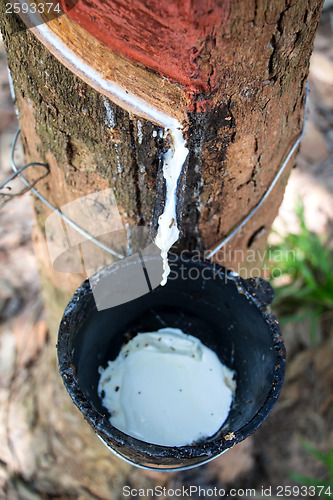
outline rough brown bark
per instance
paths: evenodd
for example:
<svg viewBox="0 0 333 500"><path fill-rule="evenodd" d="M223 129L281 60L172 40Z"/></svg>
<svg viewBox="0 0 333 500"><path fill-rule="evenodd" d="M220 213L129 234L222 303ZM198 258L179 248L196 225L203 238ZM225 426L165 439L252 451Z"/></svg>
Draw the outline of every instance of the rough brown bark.
<svg viewBox="0 0 333 500"><path fill-rule="evenodd" d="M199 70L207 75L208 88L203 94L195 93L183 117L190 153L179 186L179 219L183 235L176 249L204 250L213 248L260 200L300 131L303 115L305 84L313 41L322 5L319 0L275 1L239 0L231 3L229 32L218 27L206 36L195 61ZM156 230L157 219L163 208L163 182L160 157L166 145L157 132L162 128L146 119L132 115L93 89L58 62L30 31L18 30L19 18L3 16L5 2L1 2L2 28L8 53L8 63L12 74L27 160L46 161L50 166L50 175L38 185L41 192L57 207L99 189L114 188L122 218L131 225L146 225ZM34 491L71 498L121 498L121 485L134 483L136 487L158 484L176 485L184 481L199 483L201 471L194 474L146 475L123 463L101 445L66 394L57 372L55 347L57 326L69 297L84 275L64 275L53 270L50 264L43 234L45 219L50 212L36 199L36 247L40 260L45 300L49 317L50 337L44 349L31 366L25 367L15 380L10 418L13 440L8 459L13 472L30 484ZM288 174L293 165L292 160L270 199L244 229L233 239L226 252L217 255L216 260L238 269L239 264L245 267L258 267L259 257L246 263L248 250L264 250L267 232L280 204ZM24 435L24 448L20 447L18 435ZM208 85L214 71L215 84ZM106 118L112 112L114 124Z"/></svg>
<svg viewBox="0 0 333 500"><path fill-rule="evenodd" d="M190 153L179 188L179 216L183 235L178 248L204 250L214 248L248 213L260 200L300 131L303 117L304 89L312 43L320 12L321 1L306 2L264 4L232 3L228 32L223 25L208 34L197 55L196 62L199 71L214 72L214 80L207 75L207 91L192 96L191 102L182 107L183 124L186 129ZM24 89L26 99L22 103L19 90L17 97L18 108L24 106L21 122L28 158L40 158L50 162L52 171L46 183L48 199L58 206L100 187L112 186L125 219L132 225L147 225L156 230L157 220L163 208L163 182L160 158L164 145L158 134L154 139L152 132L158 132L160 127L129 114L88 87L57 63L51 55L30 36L25 40L21 31L11 38L9 56L16 88ZM291 161L285 175L268 201L255 217L215 259L237 269L242 260L246 268L258 267L251 251L250 262L246 262L247 250L264 250L268 230L280 204ZM115 118L114 126L107 125L107 106ZM29 60L23 54L24 46L29 46ZM54 82L67 92L56 92ZM139 139L138 127L142 128L142 143ZM120 162L122 173L117 171Z"/></svg>

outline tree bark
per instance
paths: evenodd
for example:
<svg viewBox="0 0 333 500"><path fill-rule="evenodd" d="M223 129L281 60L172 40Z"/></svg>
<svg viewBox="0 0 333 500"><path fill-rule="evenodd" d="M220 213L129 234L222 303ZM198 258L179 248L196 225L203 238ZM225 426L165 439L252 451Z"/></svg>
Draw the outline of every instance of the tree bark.
<svg viewBox="0 0 333 500"><path fill-rule="evenodd" d="M270 1L238 0L230 3L212 2L213 15L197 12L198 24L189 34L182 51L179 45L173 53L169 46L169 32L162 36L160 51L167 62L164 67L156 52L145 55L141 46L133 44L133 51L124 53L111 31L110 40L102 48L98 37L103 38L103 31L89 35L84 14L85 1L81 2L82 12L75 18L75 8L71 13L72 21L82 24L77 29L93 48L91 54L80 54L91 59L91 65L100 64L113 68L117 82L160 110L177 118L184 128L189 153L178 184L177 219L182 235L174 250L198 250L202 256L217 245L260 201L300 132L303 120L305 89L310 57L323 0ZM41 193L56 207L101 189L113 188L122 220L130 226L147 226L155 235L159 216L163 211L165 192L161 158L168 147L161 124L112 99L111 94L87 83L87 78L64 61L60 62L38 38L38 33L22 29L22 22L15 14L5 16L5 1L1 5L1 26L6 44L27 161L47 161L51 173L37 186ZM70 498L120 498L123 484L134 484L138 487L160 483L175 484L187 476L181 474L159 475L140 473L110 454L97 439L67 396L57 372L55 345L58 325L68 299L85 275L65 275L54 270L49 260L44 233L45 218L52 212L36 198L34 205L36 220L35 243L40 265L45 301L49 320L50 336L41 354L17 378L11 423L13 436L20 428L25 446L13 439L18 448L11 456L11 468L38 492ZM294 164L293 158L266 203L249 222L214 259L248 276L251 269L260 267L269 229L281 202L288 175ZM69 43L74 43L69 31L72 27L62 15L61 26L67 25ZM143 21L148 9L140 10Z"/></svg>

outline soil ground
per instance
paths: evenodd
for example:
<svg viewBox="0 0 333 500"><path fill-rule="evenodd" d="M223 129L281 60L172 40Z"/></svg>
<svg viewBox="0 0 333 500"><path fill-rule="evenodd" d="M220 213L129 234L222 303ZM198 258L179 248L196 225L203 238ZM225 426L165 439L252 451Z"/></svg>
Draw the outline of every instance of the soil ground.
<svg viewBox="0 0 333 500"><path fill-rule="evenodd" d="M333 315L328 314L321 322L317 345L313 347L310 342L309 325L305 322L286 326L283 331L288 353L286 379L280 398L269 417L253 435L220 458L210 464L188 472L169 474L168 487L173 488L185 485L196 485L206 489L213 486L238 489L236 498L255 495L247 489L254 488L256 498L262 498L262 488L271 488L270 498L288 496L288 491L277 488L299 484L291 479L290 474L297 473L323 481L328 479L326 469L312 456L305 451L300 438L305 438L324 453L333 448ZM32 492L9 472L12 454L16 452L11 445L8 417L15 383L15 378L22 367L26 367L39 349L47 334L47 326L44 318L37 264L34 254L31 236L33 220L29 193L4 205L0 212L0 497L13 500L47 498L47 490L44 495ZM297 230L297 222L294 213L296 199L300 196L304 201L306 222L312 231L333 236L333 6L323 12L312 58L309 82L309 110L305 137L302 142L297 168L292 172L281 209L274 225L279 233ZM10 95L4 49L0 40L0 183L10 175L10 147L18 126ZM134 468L131 481L133 485L143 485L148 474ZM165 473L151 473L161 484L165 484ZM20 180L12 184L13 191L22 187ZM22 159L17 154L16 162L21 165Z"/></svg>

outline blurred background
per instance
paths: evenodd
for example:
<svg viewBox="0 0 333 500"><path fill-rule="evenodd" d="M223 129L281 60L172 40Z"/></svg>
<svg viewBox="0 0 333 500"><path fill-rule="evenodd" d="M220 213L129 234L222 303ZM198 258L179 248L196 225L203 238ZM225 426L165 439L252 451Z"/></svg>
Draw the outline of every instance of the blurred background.
<svg viewBox="0 0 333 500"><path fill-rule="evenodd" d="M277 291L273 309L280 321L288 352L286 380L278 402L268 419L255 433L224 456L203 467L184 473L173 473L167 485L176 487L187 482L191 484L217 484L226 487L249 488L258 486L328 484L333 497L333 160L333 2L326 1L312 55L309 82L309 103L305 137L302 142L297 167L291 174L282 205L271 232L267 264L271 270L271 279ZM15 478L8 467L14 449L9 432L8 416L13 398L16 373L31 360L48 334L43 310L37 264L33 249L32 237L33 217L29 192L3 205L0 211L0 498L25 499L50 498L47 494L35 493L19 478ZM12 144L18 125L12 102L3 44L0 37L0 184L11 174L10 159ZM13 191L24 186L17 179L12 185ZM132 474L139 481L144 472L137 470ZM16 159L18 165L23 164L23 157ZM163 473L159 473L163 485Z"/></svg>

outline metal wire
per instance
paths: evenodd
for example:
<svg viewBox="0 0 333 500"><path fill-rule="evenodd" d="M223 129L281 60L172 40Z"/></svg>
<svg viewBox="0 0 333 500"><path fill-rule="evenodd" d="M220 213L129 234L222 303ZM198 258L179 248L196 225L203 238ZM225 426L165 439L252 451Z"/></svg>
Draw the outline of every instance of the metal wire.
<svg viewBox="0 0 333 500"><path fill-rule="evenodd" d="M47 169L45 173L37 179L31 184L32 187L36 185L37 183L48 175L49 169L48 165L42 163L36 162L32 162L27 164L22 167L16 172L12 174L9 178L0 185L0 190L5 188L10 182L18 176L20 176L21 172L22 172L29 167L36 166L41 166ZM21 191L14 193L7 193L9 192L0 193L0 197L5 197L9 198L2 203L2 206L8 201L14 197L24 195L30 188L25 186ZM8 189L12 189L9 186Z"/></svg>
<svg viewBox="0 0 333 500"><path fill-rule="evenodd" d="M123 259L125 256L111 249L96 239L92 236L70 219L58 209L51 204L46 198L37 191L21 173L22 169L24 170L28 165L25 166L20 169L17 168L14 159L15 149L20 132L19 128L14 139L12 148L11 157L11 165L14 172L14 177L18 175L26 185L28 190L29 190L62 219L75 230L83 236L94 243L105 251L118 258L119 259ZM34 163L35 166L38 163ZM8 179L5 184L9 181ZM39 164L44 166L44 164Z"/></svg>
<svg viewBox="0 0 333 500"><path fill-rule="evenodd" d="M231 240L240 229L244 227L246 223L250 220L263 204L271 193L276 184L288 163L290 159L299 145L304 135L308 102L308 84L306 84L305 104L304 109L304 115L302 128L300 136L297 139L288 154L273 180L269 187L259 202L250 212L233 230L227 237L208 254L206 258L210 259L224 246Z"/></svg>

